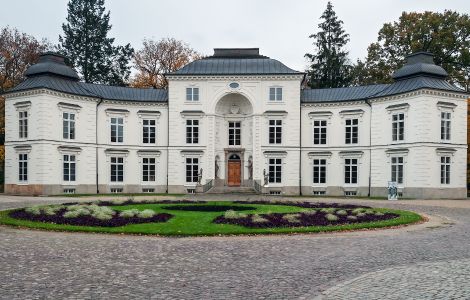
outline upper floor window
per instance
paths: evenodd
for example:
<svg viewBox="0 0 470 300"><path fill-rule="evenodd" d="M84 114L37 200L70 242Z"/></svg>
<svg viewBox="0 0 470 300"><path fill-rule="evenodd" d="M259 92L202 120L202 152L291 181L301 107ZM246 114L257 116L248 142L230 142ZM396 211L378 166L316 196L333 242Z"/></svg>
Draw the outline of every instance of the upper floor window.
<svg viewBox="0 0 470 300"><path fill-rule="evenodd" d="M119 142L119 143L123 142L123 135L124 131L123 118L117 117L112 117L111 120L111 142Z"/></svg>
<svg viewBox="0 0 470 300"><path fill-rule="evenodd" d="M241 123L239 122L229 122L229 145L241 145Z"/></svg>
<svg viewBox="0 0 470 300"><path fill-rule="evenodd" d="M19 173L19 180L20 182L24 182L28 180L28 154L24 153L20 153L22 154L19 154L19 170L18 175Z"/></svg>
<svg viewBox="0 0 470 300"><path fill-rule="evenodd" d="M326 183L326 159L314 159L313 162L313 183Z"/></svg>
<svg viewBox="0 0 470 300"><path fill-rule="evenodd" d="M405 127L404 118L404 113L398 113L392 115L392 140L395 141L403 141L404 139L404 125Z"/></svg>
<svg viewBox="0 0 470 300"><path fill-rule="evenodd" d="M63 155L63 180L66 181L75 181L76 179L76 159L75 155Z"/></svg>
<svg viewBox="0 0 470 300"><path fill-rule="evenodd" d="M403 183L404 161L403 157L392 157L391 160L391 181L396 183L401 184Z"/></svg>
<svg viewBox="0 0 470 300"><path fill-rule="evenodd" d="M357 184L358 180L358 159L345 159L345 183L348 184Z"/></svg>
<svg viewBox="0 0 470 300"><path fill-rule="evenodd" d="M152 181L150 182L152 182L156 180L156 162L155 158L150 158L144 157L142 160L142 169L143 175L142 180L146 182Z"/></svg>
<svg viewBox="0 0 470 300"><path fill-rule="evenodd" d="M188 87L190 88L186 88L186 101L199 101L199 88L195 87Z"/></svg>
<svg viewBox="0 0 470 300"><path fill-rule="evenodd" d="M28 112L26 111L19 111L19 138L27 138L28 136Z"/></svg>
<svg viewBox="0 0 470 300"><path fill-rule="evenodd" d="M281 144L282 142L282 120L269 120L269 143L272 144Z"/></svg>
<svg viewBox="0 0 470 300"><path fill-rule="evenodd" d="M326 144L327 136L327 121L325 120L314 120L313 122L314 144Z"/></svg>
<svg viewBox="0 0 470 300"><path fill-rule="evenodd" d="M449 156L441 156L440 175L441 180L441 184L450 184L450 173L451 161L451 157Z"/></svg>
<svg viewBox="0 0 470 300"><path fill-rule="evenodd" d="M144 119L143 122L143 143L147 143L154 144L156 141L156 120L148 119Z"/></svg>
<svg viewBox="0 0 470 300"><path fill-rule="evenodd" d="M451 113L449 112L441 112L441 140L450 140L451 138Z"/></svg>
<svg viewBox="0 0 470 300"><path fill-rule="evenodd" d="M357 144L358 142L358 119L346 119L345 121L346 125L345 130L345 143L348 144Z"/></svg>
<svg viewBox="0 0 470 300"><path fill-rule="evenodd" d="M123 182L124 168L124 158L122 157L111 157L110 174L111 183L112 182Z"/></svg>
<svg viewBox="0 0 470 300"><path fill-rule="evenodd" d="M199 120L186 120L186 143L191 144L197 144L199 141Z"/></svg>
<svg viewBox="0 0 470 300"><path fill-rule="evenodd" d="M64 112L63 115L63 138L66 139L75 139L75 115L74 113Z"/></svg>
<svg viewBox="0 0 470 300"><path fill-rule="evenodd" d="M197 158L186 158L186 182L190 183L194 183L198 182L198 178L199 172L198 174L199 166L199 159Z"/></svg>
<svg viewBox="0 0 470 300"><path fill-rule="evenodd" d="M271 87L270 89L269 96L269 100L272 101L282 101L283 99L282 92L282 88L280 87Z"/></svg>
<svg viewBox="0 0 470 300"><path fill-rule="evenodd" d="M278 158L270 158L269 161L269 183L281 183L282 173L282 159Z"/></svg>

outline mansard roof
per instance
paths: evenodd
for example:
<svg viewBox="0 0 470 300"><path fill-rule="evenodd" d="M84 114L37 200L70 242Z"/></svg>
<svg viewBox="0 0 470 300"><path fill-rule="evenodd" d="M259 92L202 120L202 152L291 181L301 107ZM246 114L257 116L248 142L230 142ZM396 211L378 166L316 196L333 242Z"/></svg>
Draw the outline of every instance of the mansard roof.
<svg viewBox="0 0 470 300"><path fill-rule="evenodd" d="M168 102L168 96L167 91L163 89L141 88L132 88L80 82L77 74L74 69L66 65L64 57L58 54L49 52L41 55L38 63L29 67L25 73L26 80L8 91L7 93L30 90L43 88L66 93L76 95L100 98L110 100L149 102Z"/></svg>
<svg viewBox="0 0 470 300"><path fill-rule="evenodd" d="M214 55L198 60L192 62L172 73L167 74L167 76L180 75L230 75L289 75L304 74L290 68L276 60L259 54L259 48L214 48Z"/></svg>

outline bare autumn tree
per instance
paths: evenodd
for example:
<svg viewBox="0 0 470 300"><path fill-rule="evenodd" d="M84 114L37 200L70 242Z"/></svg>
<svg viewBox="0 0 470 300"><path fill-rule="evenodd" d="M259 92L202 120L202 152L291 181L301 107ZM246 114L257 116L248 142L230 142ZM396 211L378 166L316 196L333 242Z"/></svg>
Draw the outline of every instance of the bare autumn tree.
<svg viewBox="0 0 470 300"><path fill-rule="evenodd" d="M133 79L130 86L137 87L166 88L168 83L163 74L175 71L190 62L201 58L201 55L184 42L173 38L164 38L158 41L147 39L143 40L143 48L135 52L134 57L134 67L138 72Z"/></svg>

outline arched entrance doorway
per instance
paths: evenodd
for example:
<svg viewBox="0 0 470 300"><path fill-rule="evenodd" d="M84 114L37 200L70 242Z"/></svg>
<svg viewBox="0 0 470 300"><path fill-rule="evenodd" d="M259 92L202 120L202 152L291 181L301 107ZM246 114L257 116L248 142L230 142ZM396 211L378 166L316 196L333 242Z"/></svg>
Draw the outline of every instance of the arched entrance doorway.
<svg viewBox="0 0 470 300"><path fill-rule="evenodd" d="M241 159L239 155L237 154L230 154L228 159L227 170L227 182L228 186L240 186L241 184Z"/></svg>

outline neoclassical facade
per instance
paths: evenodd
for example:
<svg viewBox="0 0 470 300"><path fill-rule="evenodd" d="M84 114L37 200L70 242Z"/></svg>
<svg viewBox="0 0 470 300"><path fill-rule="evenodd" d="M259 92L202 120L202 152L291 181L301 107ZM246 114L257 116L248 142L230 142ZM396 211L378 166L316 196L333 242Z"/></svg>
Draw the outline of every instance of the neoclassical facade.
<svg viewBox="0 0 470 300"><path fill-rule="evenodd" d="M389 84L330 89L305 89L305 74L293 70L276 60L260 55L258 49L214 49L214 55L191 63L177 71L166 75L169 85L167 90L130 88L84 83L60 55L49 53L42 55L39 62L27 69L25 81L6 93L6 168L5 191L14 194L110 193L182 193L251 190L260 193L293 195L370 196L386 196L389 181L397 182L400 195L411 198L466 198L467 94L446 81L447 73L433 62L432 54L418 53L409 56L405 65L393 74L394 82Z"/></svg>

